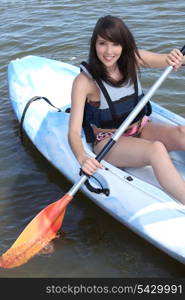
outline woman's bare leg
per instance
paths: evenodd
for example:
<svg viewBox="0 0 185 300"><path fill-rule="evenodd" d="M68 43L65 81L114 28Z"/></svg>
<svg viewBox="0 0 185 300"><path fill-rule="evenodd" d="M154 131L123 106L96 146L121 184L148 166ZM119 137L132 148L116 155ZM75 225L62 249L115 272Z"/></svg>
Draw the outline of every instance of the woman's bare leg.
<svg viewBox="0 0 185 300"><path fill-rule="evenodd" d="M149 122L143 129L141 134L141 138L146 139L152 141L159 141L163 143L168 151L176 150L180 150L185 151L185 126L177 126L165 124L161 124L152 122Z"/></svg>
<svg viewBox="0 0 185 300"><path fill-rule="evenodd" d="M169 193L178 200L184 204L185 204L185 183L183 179L178 172L171 160L167 150L163 143L156 141L151 141L140 138L128 137L122 136L112 148L105 157L105 160L111 163L116 166L121 167L140 167L148 165L152 166L157 179L162 187ZM99 153L103 146L107 143L108 139L105 139L97 144L94 148L95 153Z"/></svg>

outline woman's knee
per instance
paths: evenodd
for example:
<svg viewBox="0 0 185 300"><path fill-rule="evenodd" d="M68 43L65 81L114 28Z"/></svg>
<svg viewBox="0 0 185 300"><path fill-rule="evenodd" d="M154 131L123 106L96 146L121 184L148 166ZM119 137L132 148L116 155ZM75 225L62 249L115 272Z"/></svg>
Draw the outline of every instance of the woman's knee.
<svg viewBox="0 0 185 300"><path fill-rule="evenodd" d="M177 129L177 132L180 137L181 138L185 137L185 126L177 126L176 131Z"/></svg>
<svg viewBox="0 0 185 300"><path fill-rule="evenodd" d="M171 140L173 144L174 145L170 148L177 150L175 149L179 150L183 150L184 152L185 148L185 126L177 126L175 129L173 134Z"/></svg>
<svg viewBox="0 0 185 300"><path fill-rule="evenodd" d="M163 157L163 155L168 155L168 154L167 150L165 146L162 142L158 141L153 141L155 142L151 142L150 147L150 158L151 162L154 157L154 159L156 158L158 159Z"/></svg>

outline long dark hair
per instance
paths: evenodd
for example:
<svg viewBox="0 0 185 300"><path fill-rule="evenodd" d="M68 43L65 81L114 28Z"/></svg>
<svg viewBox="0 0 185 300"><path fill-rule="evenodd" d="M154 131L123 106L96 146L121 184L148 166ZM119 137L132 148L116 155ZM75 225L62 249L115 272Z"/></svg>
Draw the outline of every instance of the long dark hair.
<svg viewBox="0 0 185 300"><path fill-rule="evenodd" d="M136 57L140 57L138 51L134 38L132 34L124 22L120 18L108 15L99 19L96 24L91 38L90 48L89 55L89 63L92 75L95 78L99 77L106 82L111 84L115 86L119 86L128 82L133 83L136 79L136 69L138 68L137 61ZM118 61L118 67L120 72L123 78L118 82L110 78L104 66L98 58L96 52L96 41L98 36L99 36L106 40L116 43L120 44L123 48L122 53Z"/></svg>

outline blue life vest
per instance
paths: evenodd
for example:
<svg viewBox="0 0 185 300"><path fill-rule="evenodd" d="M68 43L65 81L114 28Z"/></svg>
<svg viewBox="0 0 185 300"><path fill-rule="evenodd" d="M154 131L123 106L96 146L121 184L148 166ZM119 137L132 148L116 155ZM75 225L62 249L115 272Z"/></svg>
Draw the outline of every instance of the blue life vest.
<svg viewBox="0 0 185 300"><path fill-rule="evenodd" d="M144 95L139 81L139 93L138 90L138 78L133 85L128 85L120 87L114 87L104 82L98 78L93 78L96 82L100 89L100 106L96 107L86 101L84 111L83 128L86 136L87 142L94 142L95 138L91 125L94 125L99 128L109 129L118 128L127 117ZM133 121L133 123L139 120L145 115L150 115L152 111L150 102L148 102L137 116ZM81 70L87 74L92 77L89 66L86 62L82 62L80 66ZM120 99L120 95L125 95L123 96Z"/></svg>

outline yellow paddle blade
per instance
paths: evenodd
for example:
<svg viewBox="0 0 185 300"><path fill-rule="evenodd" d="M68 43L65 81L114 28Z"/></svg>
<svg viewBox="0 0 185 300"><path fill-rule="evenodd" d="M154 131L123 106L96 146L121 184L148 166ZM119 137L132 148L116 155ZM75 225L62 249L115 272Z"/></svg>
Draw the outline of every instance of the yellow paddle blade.
<svg viewBox="0 0 185 300"><path fill-rule="evenodd" d="M10 248L0 257L0 267L5 268L10 268L17 267L25 263L32 257L36 254L44 247L53 239L55 238L58 231L61 227L65 212L66 207L73 197L67 194L57 201L44 208L41 212L37 214L35 218L30 222Z"/></svg>

